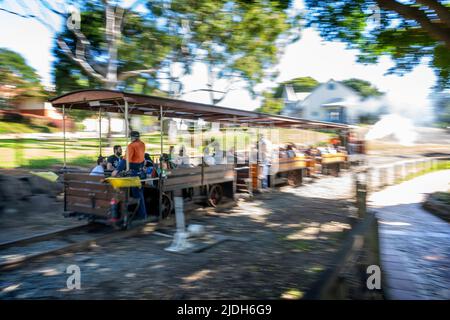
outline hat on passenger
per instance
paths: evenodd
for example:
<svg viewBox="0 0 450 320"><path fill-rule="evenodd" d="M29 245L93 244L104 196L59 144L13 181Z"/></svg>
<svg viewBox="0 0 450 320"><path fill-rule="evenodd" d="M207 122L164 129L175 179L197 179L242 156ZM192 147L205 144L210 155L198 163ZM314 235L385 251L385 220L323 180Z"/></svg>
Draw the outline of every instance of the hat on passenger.
<svg viewBox="0 0 450 320"><path fill-rule="evenodd" d="M134 138L138 138L140 137L140 133L137 131L131 131L130 136L130 137Z"/></svg>

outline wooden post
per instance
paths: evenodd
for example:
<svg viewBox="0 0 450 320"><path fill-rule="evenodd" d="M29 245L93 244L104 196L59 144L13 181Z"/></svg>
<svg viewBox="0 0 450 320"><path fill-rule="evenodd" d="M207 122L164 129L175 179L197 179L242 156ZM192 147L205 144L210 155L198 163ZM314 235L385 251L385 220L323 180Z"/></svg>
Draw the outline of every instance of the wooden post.
<svg viewBox="0 0 450 320"><path fill-rule="evenodd" d="M357 174L356 177L356 198L358 217L360 218L364 218L366 214L366 206L367 190L367 186L365 182L361 182Z"/></svg>

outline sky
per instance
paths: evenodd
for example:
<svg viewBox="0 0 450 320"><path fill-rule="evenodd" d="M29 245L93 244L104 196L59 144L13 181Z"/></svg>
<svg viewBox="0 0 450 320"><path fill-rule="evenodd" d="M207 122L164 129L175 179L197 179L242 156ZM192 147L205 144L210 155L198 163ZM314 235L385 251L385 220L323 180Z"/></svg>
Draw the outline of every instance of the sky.
<svg viewBox="0 0 450 320"><path fill-rule="evenodd" d="M281 57L276 68L280 74L274 82L267 81L257 86L258 92L275 86L279 82L302 76L310 76L323 83L329 79L340 80L352 78L360 78L371 82L380 90L386 93L386 97L395 106L414 108L418 110L429 107L430 103L428 98L432 91L432 87L436 80L434 73L425 62L415 67L413 71L403 76L384 74L394 63L387 57L382 57L378 64L364 65L356 62L357 51L347 49L343 43L324 41L314 29L302 29L300 40L288 46ZM44 84L50 85L52 81L51 72L53 58L51 54L51 49L53 45L53 33L41 24L33 19L26 19L0 11L0 46L20 53L41 77ZM246 90L237 84L237 89L230 92L220 105L235 108L250 110L258 107L261 102L260 97L252 98ZM182 79L186 92L205 87L207 80L206 65L198 63L194 66L192 74ZM209 103L209 95L205 92L197 92L184 95L182 99L199 102ZM5 7L5 3L14 10L14 2L7 0L0 6ZM296 7L301 9L303 5L301 0L296 0Z"/></svg>

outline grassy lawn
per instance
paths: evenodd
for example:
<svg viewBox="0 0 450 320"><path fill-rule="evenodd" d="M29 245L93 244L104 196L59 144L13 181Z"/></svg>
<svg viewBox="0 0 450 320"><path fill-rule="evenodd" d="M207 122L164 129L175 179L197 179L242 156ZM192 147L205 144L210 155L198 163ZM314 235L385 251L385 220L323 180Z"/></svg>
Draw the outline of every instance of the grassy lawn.
<svg viewBox="0 0 450 320"><path fill-rule="evenodd" d="M32 124L28 124L12 122L0 121L0 134L29 133L48 133L57 132L58 130L59 129L55 128L43 125Z"/></svg>
<svg viewBox="0 0 450 320"><path fill-rule="evenodd" d="M12 139L0 139L0 153L2 157L0 164L0 168L13 168L17 167L36 168L48 168L57 165L63 165L64 149L64 144L62 139L51 138L47 139ZM163 152L168 152L171 145L178 146L185 145L192 156L194 151L200 154L202 148L198 146L194 148L190 145L194 140L203 141L207 140L214 136L222 145L222 150L228 150L233 146L235 138L238 150L247 149L250 142L249 135L241 132L230 132L226 135L220 136L216 134L204 133L197 139L191 139L191 136L179 136L175 139L171 139L167 136L163 136L164 149ZM87 167L93 167L100 152L99 145L99 140L95 138L68 138L66 141L66 155L68 165ZM279 136L272 137L273 140L282 143L290 142L303 143L307 141L313 141L326 140L329 136L326 134L308 131L292 130L287 130L282 132ZM141 135L141 139L146 145L146 150L151 154L160 154L160 132L155 132ZM124 137L113 137L108 147L107 138L102 138L102 148L101 153L105 156L112 154L112 146L117 145L121 145L124 149L128 142Z"/></svg>
<svg viewBox="0 0 450 320"><path fill-rule="evenodd" d="M420 170L414 173L411 173L404 177L405 178L399 179L395 183L399 183L410 180L419 176L436 171L450 169L450 160L440 160L433 166L429 168Z"/></svg>

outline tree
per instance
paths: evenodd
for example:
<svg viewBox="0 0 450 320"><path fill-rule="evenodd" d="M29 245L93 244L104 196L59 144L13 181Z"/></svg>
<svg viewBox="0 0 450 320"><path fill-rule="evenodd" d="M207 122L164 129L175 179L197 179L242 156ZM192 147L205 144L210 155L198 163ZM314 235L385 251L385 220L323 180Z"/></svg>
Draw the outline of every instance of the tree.
<svg viewBox="0 0 450 320"><path fill-rule="evenodd" d="M151 93L157 86L157 74L173 45L177 40L172 36L164 34L151 23L147 22L144 14L124 9L119 6L114 6L108 1L92 1L82 3L79 28L71 28L69 24L57 37L54 49L55 60L54 65L54 72L56 88L59 93L87 87L92 88L122 89L142 93Z"/></svg>
<svg viewBox="0 0 450 320"><path fill-rule="evenodd" d="M249 90L253 93L253 86L269 75L266 71L277 62L278 55L287 43L296 39L288 31L297 29L298 15L287 13L292 0L283 0L278 3L268 0L252 1L230 0L172 0L136 1L124 9L122 1L71 1L81 9L81 24L77 11L72 11L70 16L59 7L44 0L40 0L41 7L51 14L61 16L65 20L70 17L69 24L57 37L55 51L57 58L55 65L55 77L58 90L64 91L79 87L121 88L144 91L160 86L162 80L180 84L179 77L186 73L190 73L193 63L199 61L207 63L209 80L207 86L204 90L209 91L212 103L219 103L234 86L237 81L245 82ZM34 18L51 28L44 18L36 14L28 13L13 13L26 18ZM227 88L221 92L214 89L218 79L225 79L229 82ZM184 72L180 75L175 75L171 67L176 63L180 64ZM219 98L214 93L220 93ZM183 87L178 93L183 92Z"/></svg>
<svg viewBox="0 0 450 320"><path fill-rule="evenodd" d="M387 55L391 57L396 65L387 72L402 74L411 70L424 59L429 59L429 64L434 70L438 78L437 88L443 89L450 87L450 4L444 1L432 0L399 1L393 0L340 0L336 1L318 0L305 0L307 25L317 27L322 37L327 40L337 40L347 43L350 48L359 50L358 62L373 63L377 62L380 56Z"/></svg>
<svg viewBox="0 0 450 320"><path fill-rule="evenodd" d="M35 70L27 64L24 58L19 54L13 51L4 48L0 48L0 87L2 87L2 91L9 91L8 98L4 98L2 104L7 105L17 97L22 97L26 96L31 97L45 97L46 95L45 91Z"/></svg>
<svg viewBox="0 0 450 320"><path fill-rule="evenodd" d="M280 114L284 106L283 100L279 98L275 98L273 93L268 91L266 91L262 93L264 99L260 107L255 110L259 112L271 114Z"/></svg>
<svg viewBox="0 0 450 320"><path fill-rule="evenodd" d="M285 0L278 3L268 0L252 1L230 0L173 0L171 1L154 1L148 2L148 7L155 16L164 18L166 22L163 26L165 32L178 36L182 38L183 48L182 52L185 57L183 64L185 71L189 72L192 64L196 61L204 62L207 66L208 72L208 80L207 87L199 90L209 92L211 103L216 104L223 100L227 93L234 89L238 82L246 83L248 90L254 94L254 86L262 81L264 77L276 75L267 72L277 61L279 54L286 44L297 39L288 31L297 29L299 19L299 15L289 15L287 11L290 5L291 0ZM227 82L224 90L218 91L215 87L216 82L221 79Z"/></svg>
<svg viewBox="0 0 450 320"><path fill-rule="evenodd" d="M378 97L384 94L381 92L374 86L368 81L360 79L354 78L344 80L340 82L351 88L360 94L364 99L370 97Z"/></svg>
<svg viewBox="0 0 450 320"><path fill-rule="evenodd" d="M316 88L320 83L315 79L311 77L299 77L281 83L277 86L274 93L274 97L277 98L281 98L283 93L284 87L287 85L292 85L295 92L310 92Z"/></svg>

